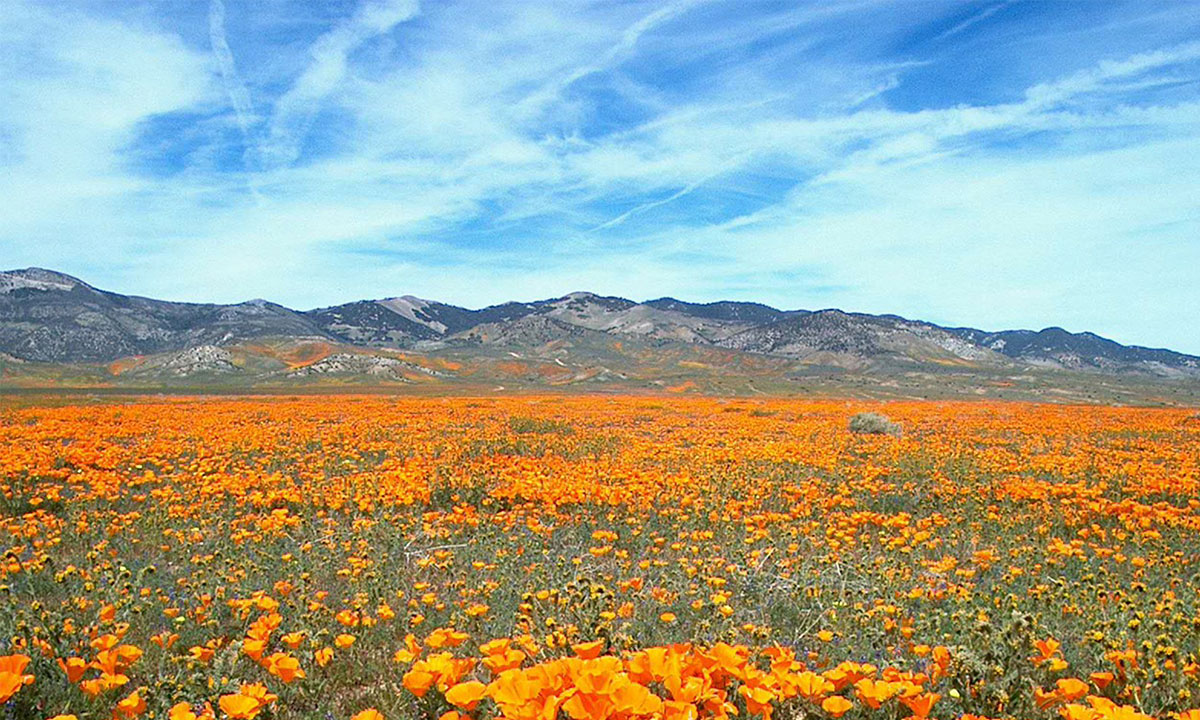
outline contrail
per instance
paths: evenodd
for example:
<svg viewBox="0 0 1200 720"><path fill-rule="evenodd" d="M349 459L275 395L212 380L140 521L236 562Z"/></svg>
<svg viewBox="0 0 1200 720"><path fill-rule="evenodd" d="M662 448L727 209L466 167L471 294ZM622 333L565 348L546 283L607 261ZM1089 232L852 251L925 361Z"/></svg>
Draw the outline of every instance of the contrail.
<svg viewBox="0 0 1200 720"><path fill-rule="evenodd" d="M747 152L735 156L731 161L724 164L715 171L687 185L670 196L635 207L618 216L592 228L590 232L600 231L620 224L633 216L670 203L689 194L708 182L721 175L740 164L751 153Z"/></svg>
<svg viewBox="0 0 1200 720"><path fill-rule="evenodd" d="M245 141L249 145L253 110L248 90L238 74L232 53L226 37L225 24L225 6L223 0L211 0L209 8L209 32L213 53L217 60L225 89L235 113L237 121Z"/></svg>
<svg viewBox="0 0 1200 720"><path fill-rule="evenodd" d="M963 21L934 38L934 40L942 40L957 34L986 19L1003 9L1013 4L1016 0L1010 0L991 6L972 16Z"/></svg>
<svg viewBox="0 0 1200 720"><path fill-rule="evenodd" d="M707 0L683 0L663 6L643 17L625 29L619 40L606 51L593 63L577 68L566 76L558 79L542 87L521 101L520 105L537 109L580 80L593 74L604 71L631 53L636 47L642 36L654 28L683 14Z"/></svg>
<svg viewBox="0 0 1200 720"><path fill-rule="evenodd" d="M693 182L670 196L659 200L640 205L612 219L592 228L592 232L606 229L620 224L632 216L672 202L692 192L714 177L714 174Z"/></svg>
<svg viewBox="0 0 1200 720"><path fill-rule="evenodd" d="M310 63L287 91L275 102L265 137L257 150L257 163L260 169L273 170L290 165L299 157L303 140L309 131L322 101L337 88L347 74L348 56L363 43L388 32L397 25L416 16L421 11L417 0L363 0L353 17L323 34L314 42L309 51Z"/></svg>

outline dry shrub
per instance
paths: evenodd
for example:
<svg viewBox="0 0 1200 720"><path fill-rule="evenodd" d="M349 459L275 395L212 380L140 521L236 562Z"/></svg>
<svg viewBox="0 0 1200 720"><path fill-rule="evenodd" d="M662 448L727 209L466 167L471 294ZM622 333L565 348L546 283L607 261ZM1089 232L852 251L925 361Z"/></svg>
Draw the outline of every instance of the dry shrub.
<svg viewBox="0 0 1200 720"><path fill-rule="evenodd" d="M889 435L900 438L902 432L901 426L882 414L871 412L854 414L849 423L849 430L853 433L860 434Z"/></svg>

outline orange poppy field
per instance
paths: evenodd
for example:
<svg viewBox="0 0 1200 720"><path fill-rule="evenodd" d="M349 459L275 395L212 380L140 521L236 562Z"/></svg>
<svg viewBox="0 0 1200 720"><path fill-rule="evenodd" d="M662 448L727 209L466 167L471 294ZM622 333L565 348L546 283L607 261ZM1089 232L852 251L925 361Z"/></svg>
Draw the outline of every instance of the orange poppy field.
<svg viewBox="0 0 1200 720"><path fill-rule="evenodd" d="M234 718L599 720L603 718L1033 718L1077 720L1200 719L1200 415L1191 410L1013 404L625 397L428 398L328 396L320 397L90 399L0 402L0 499L5 533L0 578L0 706L1 718ZM864 411L882 412L904 428L901 437L850 433L849 418Z"/></svg>

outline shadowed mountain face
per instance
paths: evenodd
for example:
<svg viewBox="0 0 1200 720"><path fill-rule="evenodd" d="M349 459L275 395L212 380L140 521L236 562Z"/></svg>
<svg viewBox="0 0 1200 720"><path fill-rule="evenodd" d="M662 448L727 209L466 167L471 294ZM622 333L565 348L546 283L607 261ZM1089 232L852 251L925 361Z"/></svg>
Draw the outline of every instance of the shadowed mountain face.
<svg viewBox="0 0 1200 720"><path fill-rule="evenodd" d="M233 305L178 303L105 292L64 274L35 268L0 273L0 350L18 358L47 362L94 362L210 344L220 345L264 336L327 337L326 333L307 316L261 299Z"/></svg>
<svg viewBox="0 0 1200 720"><path fill-rule="evenodd" d="M161 362L183 374L194 366L230 372L235 366L223 349L254 339L283 339L387 351L413 349L433 353L485 347L503 348L511 355L544 347L571 347L576 352L606 352L631 342L642 352L671 357L672 348L701 347L736 356L762 355L803 364L850 368L960 366L1007 368L1056 368L1108 373L1137 373L1170 377L1200 377L1200 358L1165 350L1126 346L1089 333L1073 334L1059 328L990 332L968 328L947 328L894 316L829 311L785 311L751 302L689 303L666 297L641 303L582 292L536 302L512 302L474 310L408 296L359 301L301 313L260 299L231 305L168 302L101 291L73 277L48 270L33 268L0 273L0 353L22 360L64 364L107 362L127 357L184 352ZM388 372L409 370L389 359ZM347 360L336 367L358 367Z"/></svg>
<svg viewBox="0 0 1200 720"><path fill-rule="evenodd" d="M665 297L648 301L643 304L663 311L673 311L694 317L736 323L746 323L752 325L762 325L780 320L789 315L800 311L786 312L760 303L724 301L702 304L690 303Z"/></svg>
<svg viewBox="0 0 1200 720"><path fill-rule="evenodd" d="M1040 331L1018 330L986 332L968 328L956 328L949 331L970 342L996 351L1012 359L1038 365L1071 369L1119 371L1134 368L1165 374L1200 371L1200 358L1168 350L1123 345L1089 332L1071 333L1061 328L1051 327Z"/></svg>
<svg viewBox="0 0 1200 720"><path fill-rule="evenodd" d="M738 350L779 355L801 359L817 357L829 364L855 364L863 359L883 357L914 362L1000 362L1004 359L998 354L932 324L910 321L894 316L878 316L822 309L816 312L797 314L775 322L749 329L724 339L720 344Z"/></svg>

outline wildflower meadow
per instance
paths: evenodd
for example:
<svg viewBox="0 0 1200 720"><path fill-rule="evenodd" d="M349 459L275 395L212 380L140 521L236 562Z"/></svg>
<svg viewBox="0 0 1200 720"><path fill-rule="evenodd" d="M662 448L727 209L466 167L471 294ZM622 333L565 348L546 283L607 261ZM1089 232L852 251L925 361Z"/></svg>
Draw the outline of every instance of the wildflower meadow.
<svg viewBox="0 0 1200 720"><path fill-rule="evenodd" d="M1079 720L1200 719L1200 415L1188 410L1013 404L611 396L479 398L315 397L81 398L0 402L0 718L41 720L318 718L340 720L554 720L746 718L1023 718ZM850 432L850 418L868 411L887 417L897 432Z"/></svg>

